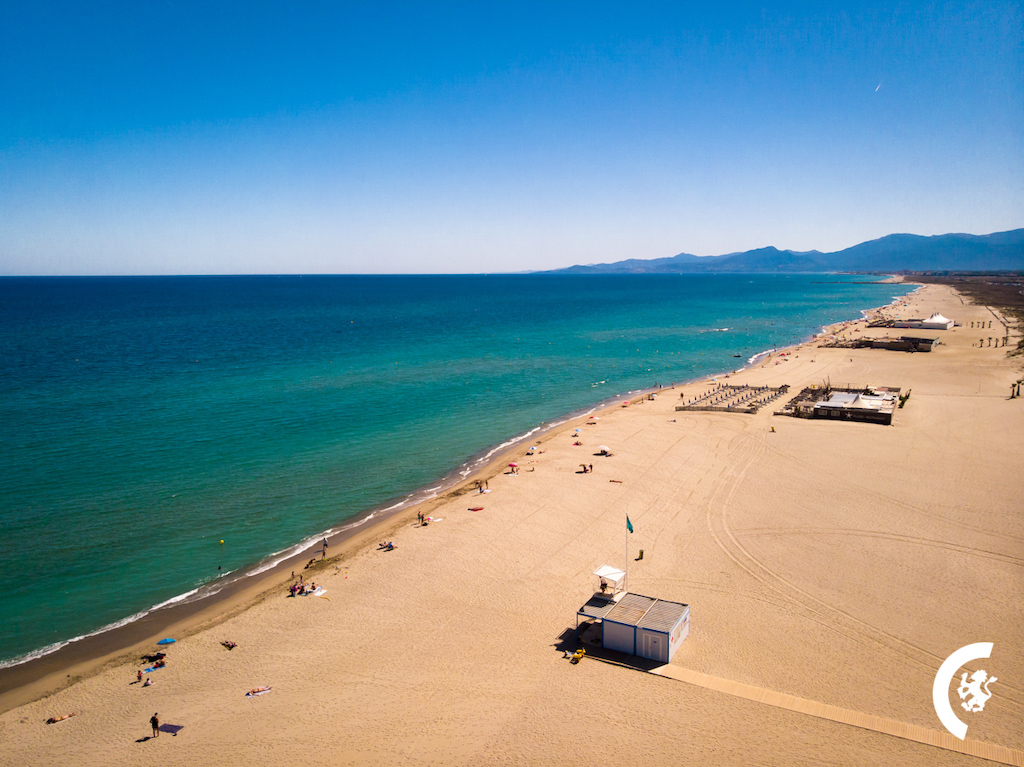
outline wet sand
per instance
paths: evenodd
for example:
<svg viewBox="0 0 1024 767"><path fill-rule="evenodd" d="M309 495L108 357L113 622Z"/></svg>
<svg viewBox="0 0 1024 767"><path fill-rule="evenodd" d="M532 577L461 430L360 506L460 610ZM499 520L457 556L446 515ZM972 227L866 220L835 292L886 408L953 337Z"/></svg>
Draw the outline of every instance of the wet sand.
<svg viewBox="0 0 1024 767"><path fill-rule="evenodd" d="M149 689L133 683L139 665L118 652L89 667L54 668L51 685L65 672L89 677L0 715L0 764L272 763L277 764L547 764L587 760L603 763L690 761L714 764L968 764L972 757L783 709L590 658L571 666L562 653L574 644L575 612L596 586L591 572L602 564L625 565L627 513L635 528L629 547L631 591L691 604L691 630L672 666L922 727L941 729L931 704L931 682L943 658L963 644L992 640L996 649L985 667L1000 678L983 713L963 714L973 739L1024 749L1024 518L1024 399L1008 400L1010 382L1021 377L1019 360L1007 360L1004 349L976 348L976 332L929 331L945 342L929 353L818 348L811 342L729 378L729 383L802 386L822 382L901 386L912 395L891 426L773 417L784 398L755 414L674 411L680 395L694 397L705 384L664 391L656 400L604 410L596 426L573 421L541 437L538 455L508 454L486 472L492 493L476 496L464 486L331 548L332 558L307 576L327 587L325 597L286 597L289 567L180 625L159 628L180 638ZM965 324L994 317L987 307L966 305L945 286L926 286L895 312L904 317L940 312ZM152 712L181 731L143 742ZM0 703L37 696L46 684L12 691ZM414 526L417 511L442 519L425 527ZM44 719L72 711L76 717L48 727ZM262 684L274 689L251 700L243 693ZM518 477L503 473L509 459L521 464ZM612 447L612 458L593 455L597 444ZM378 540L394 540L395 551L377 551ZM583 446L573 446L572 429L581 427ZM849 323L841 332L853 336L864 323ZM578 473L581 462L594 463L594 473Z"/></svg>

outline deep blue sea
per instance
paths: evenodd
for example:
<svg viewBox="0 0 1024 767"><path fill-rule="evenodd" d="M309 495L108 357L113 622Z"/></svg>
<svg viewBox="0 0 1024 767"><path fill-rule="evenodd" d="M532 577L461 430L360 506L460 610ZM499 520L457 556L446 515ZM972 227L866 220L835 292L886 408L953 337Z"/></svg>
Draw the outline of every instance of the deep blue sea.
<svg viewBox="0 0 1024 767"><path fill-rule="evenodd" d="M620 393L734 369L759 351L799 341L829 322L852 318L911 289L832 275L521 275L503 276L304 276L0 279L0 664L101 628L198 589L218 589L218 574L267 566L285 551L359 516L422 495L508 439Z"/></svg>

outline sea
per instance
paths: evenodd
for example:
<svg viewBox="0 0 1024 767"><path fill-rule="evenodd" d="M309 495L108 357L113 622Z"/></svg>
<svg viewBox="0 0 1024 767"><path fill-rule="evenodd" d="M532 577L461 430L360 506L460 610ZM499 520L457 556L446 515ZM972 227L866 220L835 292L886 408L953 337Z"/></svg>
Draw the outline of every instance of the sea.
<svg viewBox="0 0 1024 767"><path fill-rule="evenodd" d="M761 352L805 340L830 322L852 319L913 289L847 275L763 275L216 276L202 277L0 278L0 668L37 657L81 637L136 619L161 606L196 599L269 567L332 533L441 492L505 447L529 440L540 430L631 392L736 370Z"/></svg>

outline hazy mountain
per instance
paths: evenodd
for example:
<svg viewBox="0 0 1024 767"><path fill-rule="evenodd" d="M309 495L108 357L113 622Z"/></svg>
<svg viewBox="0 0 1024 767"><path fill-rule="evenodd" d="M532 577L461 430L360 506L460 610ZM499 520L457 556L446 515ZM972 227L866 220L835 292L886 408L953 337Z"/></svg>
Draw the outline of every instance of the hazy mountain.
<svg viewBox="0 0 1024 767"><path fill-rule="evenodd" d="M700 257L684 253L669 258L647 259L631 259L607 264L579 265L554 271L558 273L702 273L715 272L730 273L850 271L863 272L876 271L889 272L902 271L959 270L966 271L1024 269L1024 228L986 235L950 234L931 236L894 234L831 253L815 251L800 252L769 247L718 256Z"/></svg>
<svg viewBox="0 0 1024 767"><path fill-rule="evenodd" d="M935 270L963 270L968 271L1024 268L1024 229L979 236L964 234L950 234L927 237L904 234L896 234L860 244L836 253L827 254L832 269L848 271Z"/></svg>

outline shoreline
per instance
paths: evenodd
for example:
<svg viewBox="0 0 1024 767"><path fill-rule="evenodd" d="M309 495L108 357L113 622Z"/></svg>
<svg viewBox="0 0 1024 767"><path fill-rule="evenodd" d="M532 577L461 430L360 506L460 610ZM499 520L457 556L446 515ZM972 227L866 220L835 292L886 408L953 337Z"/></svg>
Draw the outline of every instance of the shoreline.
<svg viewBox="0 0 1024 767"><path fill-rule="evenodd" d="M45 697L143 653L161 636L187 637L215 626L263 602L292 580L289 572L299 573L310 553L319 554L318 542L326 536L331 554L324 560L317 559L309 569L311 575L337 567L360 552L372 539L393 533L415 517L466 493L476 480L487 480L502 472L508 459L528 441L540 445L591 417L620 409L622 401L643 401L649 394L726 378L766 365L774 355L798 349L826 335L868 320L869 315L893 307L925 286L900 280L882 280L884 284L916 285L913 290L883 305L860 310L860 318L835 321L796 342L755 353L739 368L710 373L659 387L644 388L617 394L552 419L475 454L442 476L407 494L383 501L381 506L364 512L224 577L237 576L209 593L186 592L145 610L83 636L72 639L42 655L30 656L47 648L37 650L0 668L0 714ZM280 556L278 560L269 566L262 563Z"/></svg>

